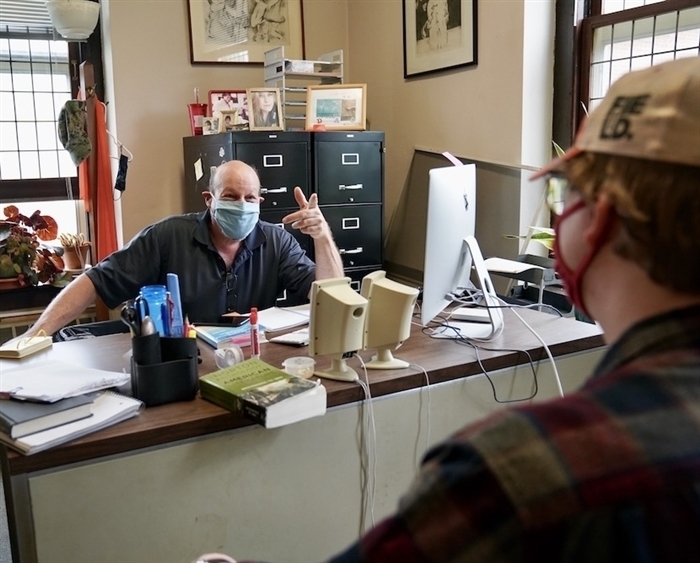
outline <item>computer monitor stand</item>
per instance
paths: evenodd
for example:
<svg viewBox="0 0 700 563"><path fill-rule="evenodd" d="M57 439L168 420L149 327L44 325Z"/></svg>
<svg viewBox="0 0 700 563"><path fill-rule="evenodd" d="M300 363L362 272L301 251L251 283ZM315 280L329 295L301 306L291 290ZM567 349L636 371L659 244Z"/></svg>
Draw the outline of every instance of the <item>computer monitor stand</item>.
<svg viewBox="0 0 700 563"><path fill-rule="evenodd" d="M497 335L503 327L503 314L499 306L499 301L476 239L470 236L464 239L465 251L470 253L473 266L476 272L477 286L481 291L483 301L489 308L479 309L475 308L461 307L452 312L449 319L445 325L437 328L431 336L435 338L446 338L457 339L461 338L487 340ZM470 319L466 323L464 319Z"/></svg>

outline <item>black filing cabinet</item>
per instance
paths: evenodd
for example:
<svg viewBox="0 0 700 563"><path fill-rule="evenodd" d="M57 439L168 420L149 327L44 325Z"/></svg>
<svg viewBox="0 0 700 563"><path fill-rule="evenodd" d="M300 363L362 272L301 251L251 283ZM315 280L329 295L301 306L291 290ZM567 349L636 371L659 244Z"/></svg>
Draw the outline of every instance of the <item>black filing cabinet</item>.
<svg viewBox="0 0 700 563"><path fill-rule="evenodd" d="M200 211L206 209L201 193L208 188L212 172L219 165L230 160L242 160L256 169L260 177L264 201L261 206L261 219L288 229L297 239L308 254L311 248L310 237L289 226L284 227L281 221L284 216L299 209L294 197L294 187L299 186L308 198L311 192L310 169L310 153L311 147L310 134L305 132L245 132L224 133L213 135L187 137L183 139L185 167L185 191L184 206L186 212Z"/></svg>
<svg viewBox="0 0 700 563"><path fill-rule="evenodd" d="M318 132L313 134L313 189L318 195L319 204L330 226L343 261L345 272L352 280L353 287L359 291L361 279L368 273L382 268L383 256L383 203L384 181L384 132Z"/></svg>
<svg viewBox="0 0 700 563"><path fill-rule="evenodd" d="M213 135L186 137L183 141L185 168L185 184L184 207L187 212L202 211L205 207L201 192L208 189L212 171L222 163L235 158L255 167L260 177L264 200L261 207L261 218L289 230L313 260L314 256L312 239L301 232L281 223L283 216L299 209L293 194L295 186L300 186L308 200L312 192L318 193L319 204L332 231L343 260L346 275L351 278L353 287L359 291L362 277L382 267L383 251L384 134L379 132L231 132Z"/></svg>

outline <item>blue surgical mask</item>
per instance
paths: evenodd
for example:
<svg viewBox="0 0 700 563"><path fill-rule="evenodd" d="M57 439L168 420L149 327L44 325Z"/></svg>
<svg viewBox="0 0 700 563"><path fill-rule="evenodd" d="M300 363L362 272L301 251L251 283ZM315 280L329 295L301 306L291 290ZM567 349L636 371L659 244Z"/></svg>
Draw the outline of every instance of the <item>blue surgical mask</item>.
<svg viewBox="0 0 700 563"><path fill-rule="evenodd" d="M225 235L234 240L244 240L253 230L258 220L260 209L259 203L236 201L219 200L213 197L211 210L213 217Z"/></svg>

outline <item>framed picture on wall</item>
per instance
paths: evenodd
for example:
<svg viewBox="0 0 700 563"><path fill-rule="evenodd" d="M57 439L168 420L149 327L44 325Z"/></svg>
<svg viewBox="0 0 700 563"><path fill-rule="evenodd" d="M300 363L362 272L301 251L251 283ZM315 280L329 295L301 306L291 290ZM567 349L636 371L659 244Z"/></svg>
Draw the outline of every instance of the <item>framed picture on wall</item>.
<svg viewBox="0 0 700 563"><path fill-rule="evenodd" d="M248 113L250 130L255 131L284 130L284 117L282 111L280 90L276 88L252 88L247 90L248 100Z"/></svg>
<svg viewBox="0 0 700 563"><path fill-rule="evenodd" d="M404 62L404 77L406 78L458 67L477 64L477 27L476 0L403 0Z"/></svg>
<svg viewBox="0 0 700 563"><path fill-rule="evenodd" d="M323 125L326 130L366 130L365 116L366 112L366 84L336 84L334 85L311 85L307 86L306 116L305 129L310 130L316 126Z"/></svg>
<svg viewBox="0 0 700 563"><path fill-rule="evenodd" d="M191 64L210 63L232 64L263 63L265 51L280 46L285 46L285 57L296 59L304 59L303 16L302 0L188 0L188 8Z"/></svg>

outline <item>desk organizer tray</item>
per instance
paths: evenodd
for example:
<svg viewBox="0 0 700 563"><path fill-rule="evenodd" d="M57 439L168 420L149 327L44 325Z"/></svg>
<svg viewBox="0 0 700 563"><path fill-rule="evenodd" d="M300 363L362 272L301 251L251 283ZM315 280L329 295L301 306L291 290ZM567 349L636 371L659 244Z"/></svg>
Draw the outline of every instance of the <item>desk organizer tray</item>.
<svg viewBox="0 0 700 563"><path fill-rule="evenodd" d="M161 337L157 334L132 338L132 348L133 348L131 377L132 393L134 397L142 401L148 407L179 401L194 400L198 390L198 354L196 338L186 338Z"/></svg>

